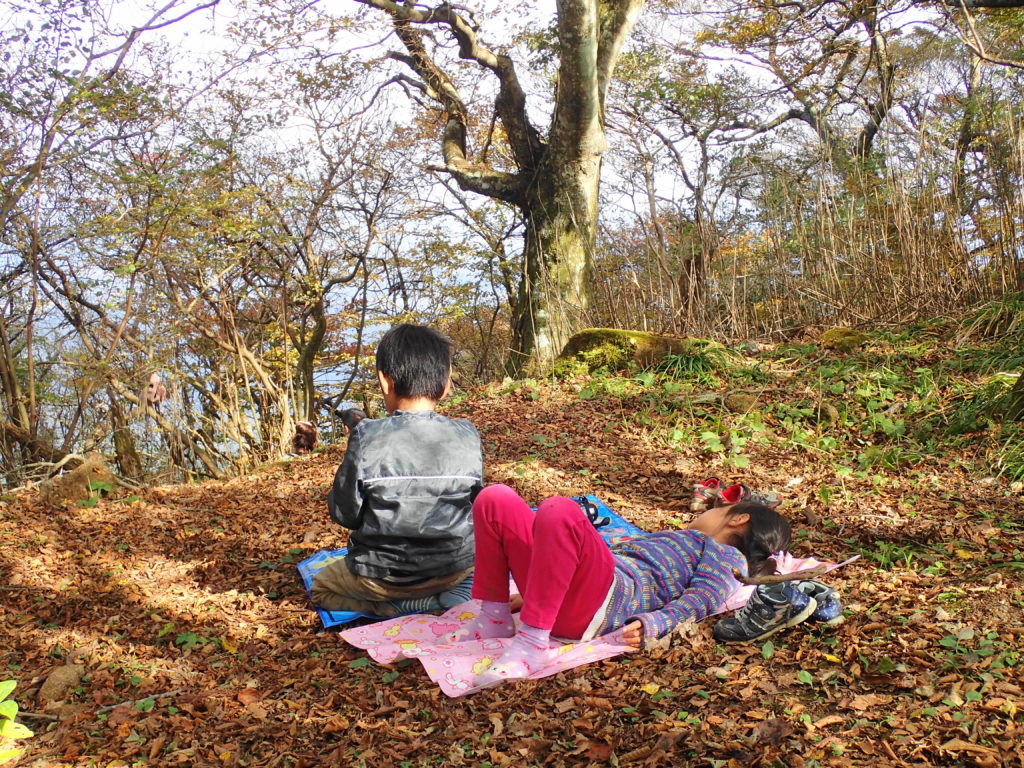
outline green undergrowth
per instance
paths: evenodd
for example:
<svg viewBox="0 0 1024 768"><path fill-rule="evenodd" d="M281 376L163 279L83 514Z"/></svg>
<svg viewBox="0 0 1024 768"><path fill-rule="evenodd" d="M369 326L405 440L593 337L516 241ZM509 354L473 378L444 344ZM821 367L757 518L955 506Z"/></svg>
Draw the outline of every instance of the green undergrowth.
<svg viewBox="0 0 1024 768"><path fill-rule="evenodd" d="M1001 475L1012 481L1024 481L1024 424L1005 419L1013 388L1024 365L1024 325L1009 317L1017 299L986 305L959 323L944 317L896 330L863 331L863 345L848 352L813 343L789 343L748 358L723 345L702 341L683 352L667 354L658 364L646 368L633 362L623 372L600 368L576 379L580 399L615 398L628 405L633 420L653 438L682 452L698 452L727 469L745 469L760 454L780 450L831 464L836 482L817 491L823 502L843 493L844 477L869 478L956 461L978 476Z"/></svg>

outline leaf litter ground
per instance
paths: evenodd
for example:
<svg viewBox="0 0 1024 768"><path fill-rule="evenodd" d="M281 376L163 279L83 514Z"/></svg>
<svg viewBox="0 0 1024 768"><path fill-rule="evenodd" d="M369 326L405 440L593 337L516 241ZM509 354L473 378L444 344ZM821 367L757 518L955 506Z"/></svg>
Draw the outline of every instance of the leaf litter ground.
<svg viewBox="0 0 1024 768"><path fill-rule="evenodd" d="M797 627L758 644L717 646L705 621L678 644L455 700L440 695L416 663L378 667L317 624L293 566L312 551L340 546L345 536L327 520L324 498L344 448L339 446L234 481L152 488L131 502L108 498L92 508L45 509L31 492L7 499L0 508L0 662L35 735L21 764L36 766L270 766L581 765L834 766L1021 765L1024 722L1021 534L1024 520L1021 495L966 471L979 457L969 443L908 463L851 470L841 455L794 440L775 403L801 400L798 376L738 417L717 406L685 407L685 394L623 379L557 384L534 383L479 390L446 410L471 417L483 434L488 482L507 482L533 501L554 493L596 492L622 514L648 530L686 524L690 484L713 474L780 491L798 531L793 551L835 560L860 551L862 559L827 578L841 593L849 617L839 628ZM85 675L60 704L37 701L38 688L54 668L81 664ZM851 445L867 440L854 418L813 434L846 433ZM759 407L767 414L738 453L741 427ZM712 425L731 445L693 439Z"/></svg>

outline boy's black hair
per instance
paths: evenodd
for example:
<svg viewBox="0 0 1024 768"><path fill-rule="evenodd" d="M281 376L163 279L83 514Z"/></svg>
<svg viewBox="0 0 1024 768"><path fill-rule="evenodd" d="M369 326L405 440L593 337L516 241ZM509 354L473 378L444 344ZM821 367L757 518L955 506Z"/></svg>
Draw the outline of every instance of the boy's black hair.
<svg viewBox="0 0 1024 768"><path fill-rule="evenodd" d="M745 555L748 565L748 575L751 577L775 574L777 565L771 554L788 550L791 539L791 527L787 519L773 509L759 503L745 502L731 505L728 511L730 517L744 513L750 515L750 521L743 534L736 535L735 540L731 543Z"/></svg>
<svg viewBox="0 0 1024 768"><path fill-rule="evenodd" d="M395 394L403 398L426 397L436 402L443 396L451 371L451 342L439 332L429 327L406 324L401 324L390 329L381 340L376 351L376 368L393 380Z"/></svg>
<svg viewBox="0 0 1024 768"><path fill-rule="evenodd" d="M354 430L358 423L367 418L367 414L360 408L350 408L336 411L337 416L344 426L350 430Z"/></svg>

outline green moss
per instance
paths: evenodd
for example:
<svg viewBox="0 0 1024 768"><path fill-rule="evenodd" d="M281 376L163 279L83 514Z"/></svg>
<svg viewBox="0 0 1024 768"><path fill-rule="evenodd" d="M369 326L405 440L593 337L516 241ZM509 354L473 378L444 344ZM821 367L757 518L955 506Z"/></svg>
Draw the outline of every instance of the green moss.
<svg viewBox="0 0 1024 768"><path fill-rule="evenodd" d="M580 366L585 366L588 372L603 368L611 370L621 370L632 364L648 366L658 363L670 354L688 354L706 350L710 346L721 346L709 340L662 335L648 332L616 329L587 329L572 336L559 356L554 370L580 371Z"/></svg>
<svg viewBox="0 0 1024 768"><path fill-rule="evenodd" d="M831 349L843 352L851 352L864 346L868 340L868 334L845 327L837 327L828 330L822 335L821 346L825 349Z"/></svg>

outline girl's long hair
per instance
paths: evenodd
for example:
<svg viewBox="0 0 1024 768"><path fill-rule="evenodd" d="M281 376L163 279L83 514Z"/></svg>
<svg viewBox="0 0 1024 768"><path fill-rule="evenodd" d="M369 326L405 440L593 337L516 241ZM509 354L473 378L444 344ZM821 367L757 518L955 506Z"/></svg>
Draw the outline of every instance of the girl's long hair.
<svg viewBox="0 0 1024 768"><path fill-rule="evenodd" d="M778 565L770 555L788 550L791 539L791 527L787 519L774 510L759 503L746 502L732 505L728 512L730 517L739 514L749 514L750 521L744 532L736 536L732 544L746 556L748 567L748 575L752 577L774 574Z"/></svg>

